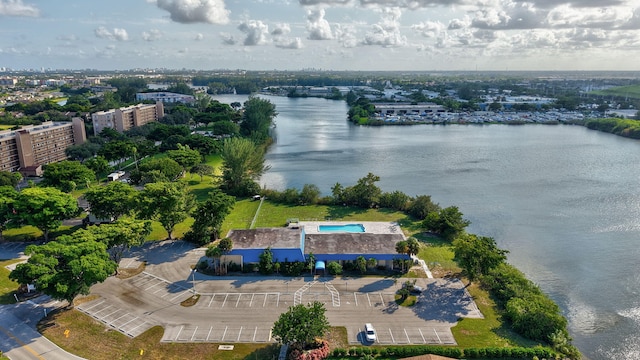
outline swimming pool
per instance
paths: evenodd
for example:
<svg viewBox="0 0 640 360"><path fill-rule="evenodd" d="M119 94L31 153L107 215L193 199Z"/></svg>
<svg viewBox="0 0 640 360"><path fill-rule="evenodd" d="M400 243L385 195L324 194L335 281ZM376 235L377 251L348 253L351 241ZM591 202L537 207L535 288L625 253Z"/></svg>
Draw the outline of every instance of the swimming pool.
<svg viewBox="0 0 640 360"><path fill-rule="evenodd" d="M346 224L342 225L318 225L318 232L338 232L359 233L364 233L365 231L363 224Z"/></svg>

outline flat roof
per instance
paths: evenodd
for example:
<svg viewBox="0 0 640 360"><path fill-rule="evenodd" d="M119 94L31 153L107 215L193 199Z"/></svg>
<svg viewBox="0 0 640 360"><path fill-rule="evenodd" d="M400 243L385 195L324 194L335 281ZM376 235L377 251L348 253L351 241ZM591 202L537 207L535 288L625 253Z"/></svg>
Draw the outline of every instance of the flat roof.
<svg viewBox="0 0 640 360"><path fill-rule="evenodd" d="M260 228L256 229L248 229L230 230L226 237L231 239L233 243L233 249L248 249L261 248L263 249L268 247L281 249L286 248L295 248L300 249L301 245L301 229L277 228Z"/></svg>

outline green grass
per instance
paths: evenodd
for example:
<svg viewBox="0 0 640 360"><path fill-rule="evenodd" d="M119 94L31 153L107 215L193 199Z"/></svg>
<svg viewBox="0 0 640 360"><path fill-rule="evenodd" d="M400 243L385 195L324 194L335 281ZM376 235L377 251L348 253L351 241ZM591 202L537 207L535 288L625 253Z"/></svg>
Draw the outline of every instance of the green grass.
<svg viewBox="0 0 640 360"><path fill-rule="evenodd" d="M9 279L9 275L10 271L5 267L7 266L22 261L19 259L13 259L11 260L4 260L0 261L0 304L10 304L15 303L14 293L18 288L18 283L15 282Z"/></svg>
<svg viewBox="0 0 640 360"><path fill-rule="evenodd" d="M35 227L31 226L23 226L23 227L5 230L3 233L6 241L33 241L42 238L42 232ZM54 238L61 235L66 235L70 234L80 228L80 226L69 226L63 225L56 230L50 232L50 239Z"/></svg>
<svg viewBox="0 0 640 360"><path fill-rule="evenodd" d="M8 125L0 124L0 131L10 129L14 127L16 125Z"/></svg>
<svg viewBox="0 0 640 360"><path fill-rule="evenodd" d="M434 273L438 273L442 274L451 273L457 273L461 270L454 259L454 252L451 244L439 238L420 233L413 236L421 242L420 252L418 253L418 257L424 260L429 268Z"/></svg>
<svg viewBox="0 0 640 360"><path fill-rule="evenodd" d="M599 90L590 92L590 94L599 95L610 95L623 97L627 97L635 99L640 99L640 85L630 85L624 86L615 87L603 90Z"/></svg>
<svg viewBox="0 0 640 360"><path fill-rule="evenodd" d="M502 322L501 316L497 310L496 304L490 297L488 293L475 285L472 285L467 288L485 318L483 319L474 319L466 318L459 320L458 324L451 329L455 339L460 347L497 347L516 346L529 347L538 345L538 343L524 338L509 329L508 325Z"/></svg>
<svg viewBox="0 0 640 360"><path fill-rule="evenodd" d="M228 351L218 350L218 344L206 343L160 343L164 331L159 325L132 339L114 330L107 329L100 323L74 309L60 312L56 312L40 324L40 331L49 339L67 351L85 358L94 360L127 359L203 359L236 360L270 359L279 352L279 347L274 344L234 344L234 351ZM69 329L69 336L65 338L64 331ZM142 349L143 356L139 355Z"/></svg>
<svg viewBox="0 0 640 360"><path fill-rule="evenodd" d="M221 236L226 236L229 230L234 229L248 229L259 205L259 201L252 201L248 199L244 199L236 202L232 211L224 220L221 231Z"/></svg>

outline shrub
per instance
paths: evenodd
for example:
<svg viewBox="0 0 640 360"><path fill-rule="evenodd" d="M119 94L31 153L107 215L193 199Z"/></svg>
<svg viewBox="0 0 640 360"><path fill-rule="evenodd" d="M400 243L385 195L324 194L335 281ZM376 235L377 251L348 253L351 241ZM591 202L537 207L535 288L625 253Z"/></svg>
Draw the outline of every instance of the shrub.
<svg viewBox="0 0 640 360"><path fill-rule="evenodd" d="M330 274L333 275L341 275L343 270L342 266L337 262L336 261L332 261L327 264L327 268Z"/></svg>

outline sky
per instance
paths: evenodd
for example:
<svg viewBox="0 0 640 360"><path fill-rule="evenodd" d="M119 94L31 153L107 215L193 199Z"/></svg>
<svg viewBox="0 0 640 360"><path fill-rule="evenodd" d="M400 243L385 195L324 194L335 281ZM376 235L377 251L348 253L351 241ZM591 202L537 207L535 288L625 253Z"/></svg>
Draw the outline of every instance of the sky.
<svg viewBox="0 0 640 360"><path fill-rule="evenodd" d="M0 68L21 69L81 69L122 70L138 68L152 69L156 68L211 70L221 69L268 70L339 70L440 71L457 70L476 71L557 70L640 70L640 0L136 0L0 0Z"/></svg>

